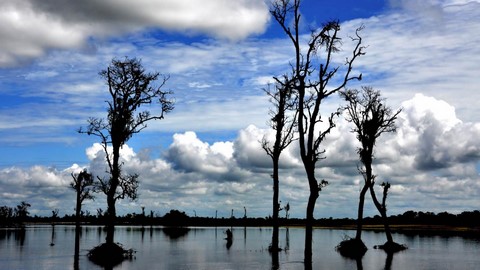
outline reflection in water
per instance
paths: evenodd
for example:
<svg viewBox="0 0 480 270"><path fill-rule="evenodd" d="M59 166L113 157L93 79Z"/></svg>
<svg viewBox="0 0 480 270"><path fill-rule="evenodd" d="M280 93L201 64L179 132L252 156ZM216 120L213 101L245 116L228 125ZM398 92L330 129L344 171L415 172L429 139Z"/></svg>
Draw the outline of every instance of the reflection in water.
<svg viewBox="0 0 480 270"><path fill-rule="evenodd" d="M80 245L80 241L81 227L77 227L75 230L75 239L74 262L74 270L78 270L79 268L79 257Z"/></svg>
<svg viewBox="0 0 480 270"><path fill-rule="evenodd" d="M5 240L7 236L7 230L0 230L0 241L3 240Z"/></svg>
<svg viewBox="0 0 480 270"><path fill-rule="evenodd" d="M272 260L271 268L272 270L276 270L280 269L280 264L279 260L281 251L285 253L283 254L288 254L288 252L290 248L290 234L289 227L285 228L285 247L283 248L282 249L279 245L278 237L279 239L279 228L277 227L273 227L272 234L272 241L269 247L269 252L271 256ZM305 266L305 269L310 269L312 268L311 264ZM275 250L275 244L277 248Z"/></svg>
<svg viewBox="0 0 480 270"><path fill-rule="evenodd" d="M288 251L290 248L290 234L288 226L286 229L285 238L285 251Z"/></svg>
<svg viewBox="0 0 480 270"><path fill-rule="evenodd" d="M226 245L227 250L229 250L231 247L233 243L233 239L225 239L227 240Z"/></svg>
<svg viewBox="0 0 480 270"><path fill-rule="evenodd" d="M281 248L279 246L279 227L275 225L273 227L272 235L272 239L271 243L269 247L269 251L272 257L272 265L271 269L274 270L278 270L279 268L279 254L278 254L281 250Z"/></svg>
<svg viewBox="0 0 480 270"><path fill-rule="evenodd" d="M357 270L363 270L363 264L362 262L363 256L360 258L356 258L355 261L356 259Z"/></svg>
<svg viewBox="0 0 480 270"><path fill-rule="evenodd" d="M52 225L51 241L50 246L54 246L55 244L55 225Z"/></svg>
<svg viewBox="0 0 480 270"><path fill-rule="evenodd" d="M391 268L393 260L394 253L390 252L388 252L387 255L386 259L385 264L384 270L391 270Z"/></svg>
<svg viewBox="0 0 480 270"><path fill-rule="evenodd" d="M24 244L25 240L25 236L26 232L25 228L19 228L21 229L17 229L9 230L11 229L0 230L0 240L9 240L13 233L14 240L19 247L22 247Z"/></svg>
<svg viewBox="0 0 480 270"><path fill-rule="evenodd" d="M25 240L26 230L23 226L22 228L14 231L14 233L15 239L19 246L22 247L23 247Z"/></svg>
<svg viewBox="0 0 480 270"><path fill-rule="evenodd" d="M272 259L272 265L271 269L274 270L278 270L279 268L279 252L281 251L272 251L270 252Z"/></svg>
<svg viewBox="0 0 480 270"><path fill-rule="evenodd" d="M248 228L244 227L244 243L246 246L247 236L247 229Z"/></svg>
<svg viewBox="0 0 480 270"><path fill-rule="evenodd" d="M177 240L180 238L185 236L189 233L190 229L189 228L181 227L166 227L162 229L163 233L169 237L171 241L172 240Z"/></svg>
<svg viewBox="0 0 480 270"><path fill-rule="evenodd" d="M394 253L390 252L386 252L386 256L384 268L382 269L387 270L391 270L393 259ZM348 257L342 256L348 260L352 260L354 259L356 262L357 270L363 270L363 264L362 259L363 261L363 256L359 258L352 258Z"/></svg>
<svg viewBox="0 0 480 270"><path fill-rule="evenodd" d="M478 253L480 242L458 237L444 238L436 237L408 238L397 235L398 239L408 244L411 249L398 255L376 250L369 250L363 260L354 260L343 257L333 249L345 232L337 230L314 230L314 241L313 264L304 264L304 228L280 228L279 233L281 252L269 253L267 248L271 240L271 229L247 228L247 239L245 248L242 239L233 246L233 241L226 241L224 233L229 227L208 228L192 229L179 237L179 233L172 234L162 227L153 227L153 242L146 239L141 243L141 227L132 226L133 230L126 227L118 227L117 232L117 241L136 250L136 260L124 262L118 269L231 269L235 270L252 269L270 269L275 270L298 269L383 269L387 270L410 269L425 269L426 264L431 269L447 270L451 269L464 270L477 269L480 264ZM0 269L100 269L91 263L85 255L86 251L99 243L97 236L97 226L85 226L76 234L73 226L65 226L57 224L55 228L55 234L52 234L53 227L49 225L44 226L28 227L24 230L4 229L0 231ZM365 232L364 239L368 243L376 243L381 236L371 232ZM244 238L243 226L232 232L235 238ZM47 246L53 238L56 246L52 248ZM105 235L102 231L102 242ZM148 231L144 237L148 238ZM35 255L33 260L30 254Z"/></svg>
<svg viewBox="0 0 480 270"><path fill-rule="evenodd" d="M226 236L225 240L227 241L226 245L227 251L232 246L233 242L233 234L231 229L227 229L225 232Z"/></svg>

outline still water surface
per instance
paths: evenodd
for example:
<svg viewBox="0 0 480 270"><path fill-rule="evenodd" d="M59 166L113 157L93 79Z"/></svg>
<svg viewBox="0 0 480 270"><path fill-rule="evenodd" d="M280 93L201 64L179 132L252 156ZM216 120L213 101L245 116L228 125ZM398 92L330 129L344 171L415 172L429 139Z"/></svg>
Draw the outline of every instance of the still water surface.
<svg viewBox="0 0 480 270"><path fill-rule="evenodd" d="M116 227L115 239L126 247L136 249L135 259L124 262L113 269L272 269L272 257L268 251L268 246L271 241L272 228L233 228L234 239L231 246L227 246L224 231L228 228L191 228L183 234L171 234L159 227L147 227L143 230L139 227ZM360 262L343 257L333 249L346 235L354 236L354 231L316 229L313 235L313 269L390 269L394 270L409 269L480 269L480 240L458 237L393 235L396 242L408 245L409 249L391 256L380 250L373 249L373 245L385 243L384 233L364 232L363 238L369 249ZM0 229L0 269L74 269L74 243L75 239L74 226L63 226L57 225L53 231L51 226L38 226L28 227L24 233L13 230ZM286 250L279 253L279 269L303 269L304 228L280 228L280 246ZM102 269L89 261L86 254L89 249L103 242L105 235L101 228L96 226L83 226L80 245L79 269Z"/></svg>

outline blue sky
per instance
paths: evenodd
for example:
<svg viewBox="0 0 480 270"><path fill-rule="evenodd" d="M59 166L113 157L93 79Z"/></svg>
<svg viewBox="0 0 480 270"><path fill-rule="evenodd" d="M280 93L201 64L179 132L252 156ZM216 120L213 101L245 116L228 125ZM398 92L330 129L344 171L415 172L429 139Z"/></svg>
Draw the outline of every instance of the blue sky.
<svg viewBox="0 0 480 270"><path fill-rule="evenodd" d="M97 73L108 65L112 58L139 57L148 71L156 71L171 76L164 88L174 91L176 109L130 140L124 150L125 169L142 175L139 201L119 203L119 213L139 212L142 205L162 215L173 207L192 214L195 209L198 215L211 216L218 210L220 215L229 216L231 208L242 212L244 205L253 216L270 215L271 182L269 175L270 162L257 142L269 132L267 125L269 104L262 90L275 77L287 71L293 48L268 13L268 5L262 0L223 1L217 0L202 1L202 5L186 0L163 1L143 0L133 6L127 1L60 1L6 0L0 4L0 133L0 205L15 205L22 200L31 202L33 214L49 215L52 209L60 208L60 214L73 213L73 192L68 189L71 173L87 168L100 176L104 170L96 139L76 132L90 116L104 117L107 88ZM393 110L402 107L403 111L397 122L399 132L384 137L378 145L375 171L379 178L392 182L389 205L392 215L408 210L456 212L480 208L477 198L480 192L479 176L480 94L478 90L480 64L480 2L463 0L391 1L372 0L358 1L321 1L305 0L301 9L304 34L330 19L338 19L342 22L343 50L336 60L339 64L352 46L348 39L360 25L366 26L362 33L368 52L355 65L355 71L363 74L364 80L349 87L368 85L380 90ZM327 159L319 163L317 174L331 183L320 195L315 213L317 217L354 217L361 178L357 173L356 144L348 123L341 119L325 144ZM282 158L281 200L291 202L292 216L303 217L309 189L298 157L298 148L293 144ZM104 199L100 194L95 202L87 202L84 207L94 213L97 208L105 208ZM324 105L325 112L332 111L341 104L335 96ZM376 214L371 205L367 205L367 214Z"/></svg>

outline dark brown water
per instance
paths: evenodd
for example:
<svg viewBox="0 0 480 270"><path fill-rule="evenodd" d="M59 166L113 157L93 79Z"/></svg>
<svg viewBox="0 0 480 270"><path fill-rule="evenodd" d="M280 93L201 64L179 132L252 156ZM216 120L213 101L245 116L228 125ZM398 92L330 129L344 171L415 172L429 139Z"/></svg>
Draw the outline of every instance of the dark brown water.
<svg viewBox="0 0 480 270"><path fill-rule="evenodd" d="M139 227L117 227L116 232L116 241L122 243L125 248L132 248L137 251L136 258L130 261L125 261L113 269L268 269L272 269L272 256L268 251L272 230L268 228L233 228L233 242L228 246L224 232L227 228L191 228L187 231L166 231L160 227L147 227L143 230ZM343 257L333 249L346 235L354 236L354 231L330 230L314 230L313 241L313 269L461 269L480 269L480 241L459 237L419 236L394 235L395 241L408 245L410 249L390 256L380 250L372 249L374 245L386 242L383 233L364 232L364 241L369 249L360 262ZM56 226L54 231L51 226L27 227L23 234L19 231L0 229L0 269L74 269L74 247L75 235L73 226ZM280 228L280 244L284 251L280 252L278 259L279 269L304 269L303 257L304 233L303 228ZM101 269L89 261L86 256L88 250L104 241L105 234L99 226L83 227L80 244L79 269Z"/></svg>

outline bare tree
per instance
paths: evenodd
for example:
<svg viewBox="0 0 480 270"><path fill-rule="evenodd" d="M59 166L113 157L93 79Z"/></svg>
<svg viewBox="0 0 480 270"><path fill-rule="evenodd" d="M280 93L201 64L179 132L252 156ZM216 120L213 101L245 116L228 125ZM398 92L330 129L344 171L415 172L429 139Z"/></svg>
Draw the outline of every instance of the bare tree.
<svg viewBox="0 0 480 270"><path fill-rule="evenodd" d="M293 83L285 76L282 80L274 77L276 82L275 91L269 88L265 90L266 94L270 97L270 101L274 107L270 110L271 118L269 124L271 128L275 131L275 140L272 145L265 135L262 140L262 147L270 157L272 159L273 169L272 175L273 183L272 216L273 225L272 242L269 248L270 251L275 252L280 250L278 244L278 231L279 227L278 220L280 208L279 197L279 162L282 151L293 141L293 135L295 126L296 110L296 99L292 97L292 93L293 87L289 84ZM294 115L288 115L293 111Z"/></svg>
<svg viewBox="0 0 480 270"><path fill-rule="evenodd" d="M59 209L54 209L53 211L52 209L51 225L54 226L55 224L55 222L58 218Z"/></svg>
<svg viewBox="0 0 480 270"><path fill-rule="evenodd" d="M107 231L106 244L114 244L114 222L116 215L115 202L120 199L129 198L133 200L137 199L138 174L127 174L122 171L122 164L120 160L120 150L131 137L146 128L148 121L163 119L165 114L174 109L173 100L168 99L169 92L161 89L169 78L162 75L159 86L151 86L160 77L160 73L147 73L139 60L135 58L126 58L122 60L113 59L109 67L98 74L105 79L111 99L107 101L108 107L107 119L97 118L89 118L87 129L80 129L79 132L99 137L105 154L109 177L105 178L98 178L100 185L100 190L107 195L107 209L106 213L107 223ZM153 102L160 104L160 109L156 115L151 114L148 110L137 112L140 108Z"/></svg>
<svg viewBox="0 0 480 270"><path fill-rule="evenodd" d="M372 167L374 156L374 148L377 140L382 134L396 131L395 121L401 109L394 112L389 107L385 105L385 101L381 96L380 91L376 91L371 87L362 87L362 91L354 90L341 91L341 95L348 103L346 107L347 115L346 120L355 124L352 130L361 144L357 151L362 165L359 170L364 180L364 184L360 192L358 209L357 228L355 240L361 242L363 214L365 195L369 189L375 205L383 219L388 243L393 243L393 240L388 223L386 212L386 200L388 189L391 185L387 183L381 184L384 188L382 204L376 197L374 189L376 175L373 174Z"/></svg>
<svg viewBox="0 0 480 270"><path fill-rule="evenodd" d="M75 241L74 264L74 269L78 269L79 256L80 246L80 222L82 210L81 210L84 200L94 199L93 193L94 191L94 179L92 174L88 173L86 169L77 174L72 173L71 175L73 180L70 184L71 188L75 190L76 194L75 221Z"/></svg>
<svg viewBox="0 0 480 270"><path fill-rule="evenodd" d="M335 125L334 118L339 115L339 111L333 113L325 119L320 112L322 102L327 98L345 87L348 82L354 80L361 80L361 74L351 75L354 61L360 56L364 54L364 49L361 36L359 34L363 27L358 28L352 40L355 44L352 55L344 60L344 65L336 64L334 57L341 49L342 42L339 36L340 26L339 21L331 21L326 23L320 28L311 31L310 36L306 44L302 44L303 38L300 33L300 0L277 0L272 4L271 13L293 44L295 51L294 63L291 63L293 88L298 99L297 109L298 113L297 119L300 154L307 177L310 192L306 212L305 259L306 264L311 263L312 251L311 247L312 231L315 204L320 191L329 183L323 179L318 181L315 174L316 165L318 161L324 158L324 150L320 147L326 136ZM328 125L321 131L319 126L322 121ZM288 24L293 21L292 25Z"/></svg>
<svg viewBox="0 0 480 270"><path fill-rule="evenodd" d="M288 201L284 208L285 212L285 219L288 219L289 218L289 214L290 208L289 202Z"/></svg>
<svg viewBox="0 0 480 270"><path fill-rule="evenodd" d="M76 209L75 207L76 215L76 230L78 230L80 223L81 210L84 200L93 200L94 198L93 194L94 190L94 179L92 174L88 173L86 169L77 174L72 173L71 175L73 180L70 184L70 187L75 190L76 194Z"/></svg>

